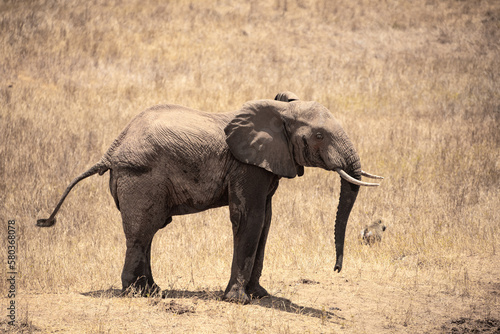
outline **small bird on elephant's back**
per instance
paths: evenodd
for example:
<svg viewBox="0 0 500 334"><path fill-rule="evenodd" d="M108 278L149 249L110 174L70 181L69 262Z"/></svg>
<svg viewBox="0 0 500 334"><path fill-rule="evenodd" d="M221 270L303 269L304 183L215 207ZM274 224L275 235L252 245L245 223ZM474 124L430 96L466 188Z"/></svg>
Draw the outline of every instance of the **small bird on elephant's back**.
<svg viewBox="0 0 500 334"><path fill-rule="evenodd" d="M372 245L381 242L383 232L386 230L386 226L382 224L382 220L380 219L375 220L372 224L365 228L361 231L361 239L364 244L368 245Z"/></svg>

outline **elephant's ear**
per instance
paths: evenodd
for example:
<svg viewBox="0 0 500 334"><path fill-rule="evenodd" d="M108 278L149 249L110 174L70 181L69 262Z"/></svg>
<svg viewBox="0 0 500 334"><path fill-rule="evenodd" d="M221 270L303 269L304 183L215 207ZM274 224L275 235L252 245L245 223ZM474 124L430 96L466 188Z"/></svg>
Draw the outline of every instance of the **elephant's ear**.
<svg viewBox="0 0 500 334"><path fill-rule="evenodd" d="M276 95L275 100L280 101L286 102L290 102L299 100L298 96L295 94L289 91L283 91L285 92L281 92Z"/></svg>
<svg viewBox="0 0 500 334"><path fill-rule="evenodd" d="M285 107L282 103L269 100L264 101L256 101L245 104L242 109L237 112L234 117L225 128L226 141L232 153L239 161L261 167L277 175L284 177L292 178L297 175L296 165L291 154L284 123L282 116L279 110Z"/></svg>

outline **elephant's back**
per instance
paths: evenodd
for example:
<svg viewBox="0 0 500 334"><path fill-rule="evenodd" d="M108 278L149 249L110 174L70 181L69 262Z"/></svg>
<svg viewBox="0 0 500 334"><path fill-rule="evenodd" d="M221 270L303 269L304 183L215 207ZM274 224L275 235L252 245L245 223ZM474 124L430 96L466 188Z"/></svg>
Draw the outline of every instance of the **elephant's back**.
<svg viewBox="0 0 500 334"><path fill-rule="evenodd" d="M112 166L140 169L149 168L161 157L177 160L198 159L208 154L213 155L219 155L228 150L225 140L224 128L229 121L229 114L219 114L204 112L176 105L157 105L143 111L134 118L118 137L108 151L107 156Z"/></svg>
<svg viewBox="0 0 500 334"><path fill-rule="evenodd" d="M164 104L151 107L145 110L138 115L131 122L131 127L138 130L138 132L145 130L153 131L159 131L180 132L195 136L201 133L208 135L223 135L223 129L230 120L228 114L220 114L205 112L177 105Z"/></svg>

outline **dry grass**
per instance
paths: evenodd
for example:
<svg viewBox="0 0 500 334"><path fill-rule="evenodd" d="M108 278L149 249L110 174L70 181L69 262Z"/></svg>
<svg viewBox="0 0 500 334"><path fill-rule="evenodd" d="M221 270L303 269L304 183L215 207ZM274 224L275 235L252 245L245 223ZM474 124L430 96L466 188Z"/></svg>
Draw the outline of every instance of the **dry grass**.
<svg viewBox="0 0 500 334"><path fill-rule="evenodd" d="M453 319L471 319L471 325L482 319L499 319L500 171L500 4L496 1L389 1L385 2L305 0L247 1L171 1L102 1L4 1L0 3L0 204L1 236L5 236L8 219L17 220L18 254L18 331L143 332L435 332L459 326ZM174 299L158 300L113 297L113 293L95 296L78 294L119 288L125 245L119 214L107 190L107 177L94 177L79 184L67 200L53 229L35 229L34 222L50 213L69 180L97 161L120 131L138 111L156 103L175 103L213 112L234 110L250 99L272 98L281 90L291 90L304 100L315 100L327 106L342 123L358 149L365 169L387 177L379 189L362 189L348 225L344 271L339 275L334 272L333 224L339 190L338 177L322 170L307 169L304 178L282 181L274 200L274 214L262 281L275 297L263 305L239 306L218 300L229 276L232 236L226 208L174 219L174 223L158 233L153 243L153 274L161 287L170 291ZM381 245L365 247L356 240L362 227L380 216L388 227ZM0 295L7 296L6 265L1 265ZM6 255L6 244L2 241L0 252Z"/></svg>

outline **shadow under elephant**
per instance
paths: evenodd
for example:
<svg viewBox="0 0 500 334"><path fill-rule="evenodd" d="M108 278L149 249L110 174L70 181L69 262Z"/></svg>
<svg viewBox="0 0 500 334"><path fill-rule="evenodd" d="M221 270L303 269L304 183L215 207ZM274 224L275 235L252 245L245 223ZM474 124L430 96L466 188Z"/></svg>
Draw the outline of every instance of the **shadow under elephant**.
<svg viewBox="0 0 500 334"><path fill-rule="evenodd" d="M294 303L288 299L270 295L263 298L251 300L250 305L255 305L263 307L282 311L290 313L308 316L323 319L327 319L330 321L335 322L335 320L341 321L345 321L345 318L334 313L331 311L340 311L340 309L335 307L330 307L329 310L303 306ZM162 299L172 299L195 298L204 300L223 301L224 292L220 290L216 291L198 290L200 291L176 290L162 290ZM111 288L106 290L100 290L81 293L82 295L95 298L113 298L120 297L124 298L129 297L134 297L134 294L123 294L121 290Z"/></svg>

